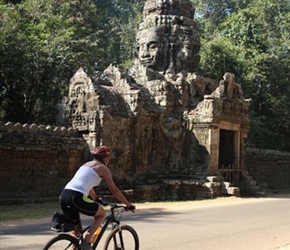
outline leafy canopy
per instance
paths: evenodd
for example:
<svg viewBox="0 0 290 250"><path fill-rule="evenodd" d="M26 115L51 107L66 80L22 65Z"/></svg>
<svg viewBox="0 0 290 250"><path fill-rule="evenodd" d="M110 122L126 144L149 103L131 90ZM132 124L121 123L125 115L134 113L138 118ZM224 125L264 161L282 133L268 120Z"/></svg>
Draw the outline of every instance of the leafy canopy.
<svg viewBox="0 0 290 250"><path fill-rule="evenodd" d="M245 98L252 98L252 105L251 126L249 142L257 147L290 150L290 143L288 139L290 136L290 83L289 79L290 51L290 0L268 0L246 1L222 0L213 1L203 0L195 1L197 9L197 19L202 35L202 47L201 54L202 58L199 70L202 74L217 80L221 79L222 74L227 71L235 73L237 80L242 86Z"/></svg>

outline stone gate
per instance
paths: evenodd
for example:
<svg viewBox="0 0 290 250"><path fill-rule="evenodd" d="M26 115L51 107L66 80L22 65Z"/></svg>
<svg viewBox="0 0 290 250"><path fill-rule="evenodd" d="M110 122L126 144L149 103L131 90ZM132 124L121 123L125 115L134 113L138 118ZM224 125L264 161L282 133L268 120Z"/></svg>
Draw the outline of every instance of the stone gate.
<svg viewBox="0 0 290 250"><path fill-rule="evenodd" d="M98 77L94 75L90 76L81 68L71 78L68 96L65 101L62 120L80 131L91 149L99 145L108 145L114 153L110 163L115 178L144 198L146 195L152 199L157 199L163 196L192 198L200 196L216 196L224 192L238 195L241 176L247 174L244 163L246 141L249 130L249 112L250 100L244 99L242 90L232 73L227 72L219 83L196 74L196 70L200 60L200 36L194 18L195 7L187 0L146 0L143 12L143 22L140 24L136 39L137 59L124 75L116 66L111 65Z"/></svg>

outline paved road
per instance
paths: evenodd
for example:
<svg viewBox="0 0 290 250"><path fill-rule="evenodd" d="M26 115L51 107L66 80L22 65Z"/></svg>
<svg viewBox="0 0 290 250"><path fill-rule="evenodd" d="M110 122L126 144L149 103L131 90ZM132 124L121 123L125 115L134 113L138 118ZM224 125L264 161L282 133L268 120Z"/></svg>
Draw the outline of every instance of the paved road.
<svg viewBox="0 0 290 250"><path fill-rule="evenodd" d="M282 250L290 249L290 198L262 198L258 199L245 199L229 200L225 202L205 201L163 208L159 206L139 210L134 214L129 214L125 216L123 222L132 226L136 229L139 235L141 245L140 250L151 250L155 249L168 250L221 250L271 250L278 249ZM49 219L44 219L31 222L18 222L14 223L10 222L1 226L0 250L16 249L41 249L45 242L56 234L48 230L48 223ZM88 218L83 218L85 224L89 222Z"/></svg>

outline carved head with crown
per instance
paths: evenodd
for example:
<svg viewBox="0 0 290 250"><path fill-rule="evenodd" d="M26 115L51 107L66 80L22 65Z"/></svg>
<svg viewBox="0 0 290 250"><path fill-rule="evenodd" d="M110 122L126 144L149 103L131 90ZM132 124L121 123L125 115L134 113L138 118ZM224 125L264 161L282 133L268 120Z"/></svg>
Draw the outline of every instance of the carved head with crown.
<svg viewBox="0 0 290 250"><path fill-rule="evenodd" d="M194 19L194 8L191 2L187 0L147 0L144 7L143 13L144 21L140 24L137 36L137 50L139 62L144 66L164 74L169 73L176 74L184 69L188 72L195 72L200 60L199 52L200 46L200 37Z"/></svg>

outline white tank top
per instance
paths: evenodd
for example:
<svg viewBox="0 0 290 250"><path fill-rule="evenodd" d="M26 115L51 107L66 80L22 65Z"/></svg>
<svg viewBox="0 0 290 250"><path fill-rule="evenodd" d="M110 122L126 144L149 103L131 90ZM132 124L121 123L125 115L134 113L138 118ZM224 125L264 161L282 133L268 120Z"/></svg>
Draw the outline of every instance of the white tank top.
<svg viewBox="0 0 290 250"><path fill-rule="evenodd" d="M102 179L99 176L94 170L93 168L86 166L81 166L74 176L67 184L64 189L68 189L80 192L88 196L91 189L94 187L99 185Z"/></svg>

